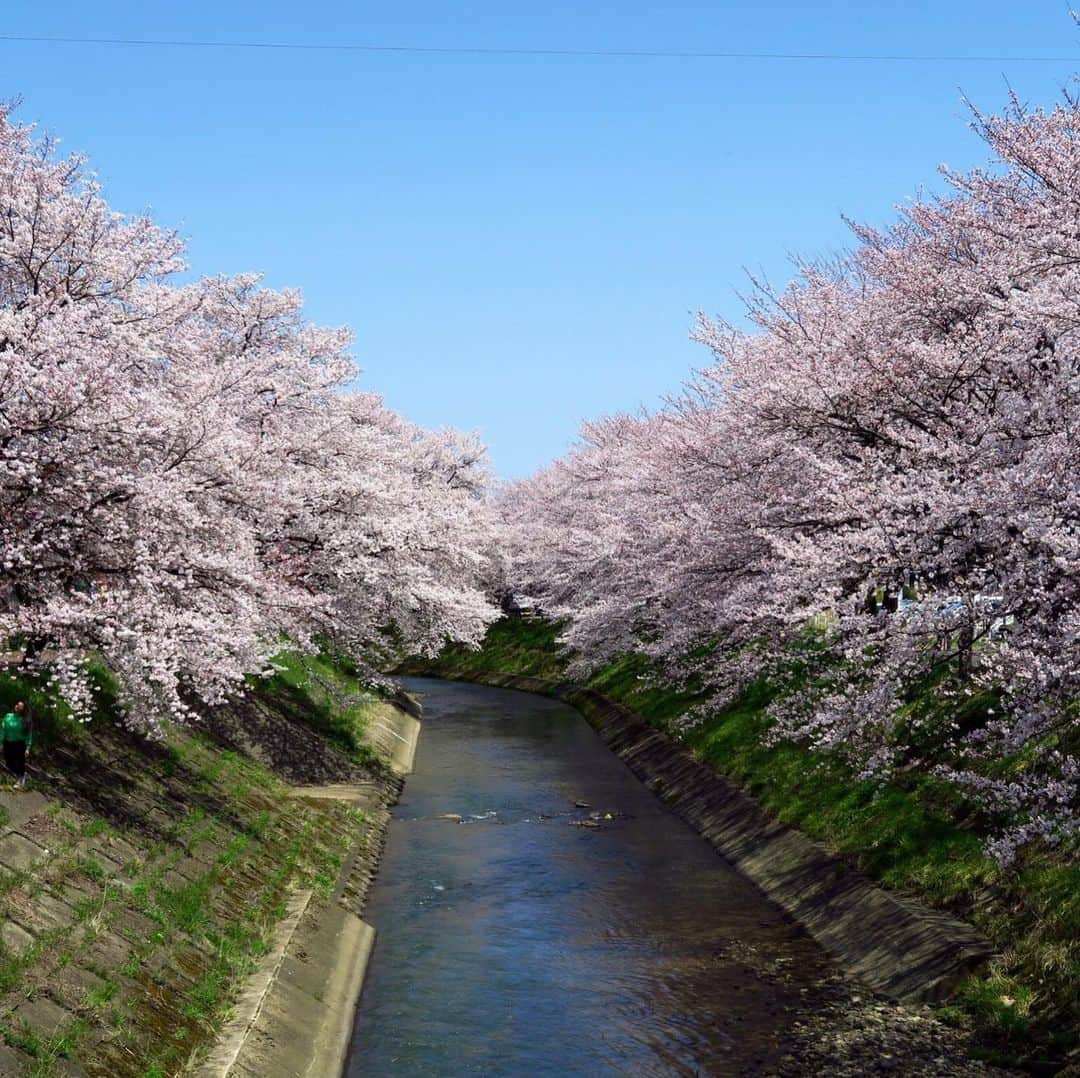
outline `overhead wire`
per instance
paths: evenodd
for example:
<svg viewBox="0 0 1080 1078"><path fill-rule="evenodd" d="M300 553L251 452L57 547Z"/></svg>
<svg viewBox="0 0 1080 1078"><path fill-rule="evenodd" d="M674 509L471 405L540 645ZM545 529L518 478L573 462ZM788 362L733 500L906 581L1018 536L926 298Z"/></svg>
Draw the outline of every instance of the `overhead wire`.
<svg viewBox="0 0 1080 1078"><path fill-rule="evenodd" d="M643 49L589 49L510 47L395 45L389 44L286 42L239 40L91 37L0 34L0 42L23 43L216 49L302 51L463 56L658 59L710 59L714 60L921 63L1076 63L1077 56L957 54L788 52Z"/></svg>

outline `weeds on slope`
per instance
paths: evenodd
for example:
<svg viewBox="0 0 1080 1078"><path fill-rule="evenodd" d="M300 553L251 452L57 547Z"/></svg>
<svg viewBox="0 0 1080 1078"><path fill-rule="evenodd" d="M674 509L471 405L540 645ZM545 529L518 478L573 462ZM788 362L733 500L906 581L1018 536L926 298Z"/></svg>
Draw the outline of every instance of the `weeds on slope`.
<svg viewBox="0 0 1080 1078"><path fill-rule="evenodd" d="M88 726L72 723L64 708L40 683L6 675L0 679L0 691L10 698L30 698L35 711L36 787L50 802L19 829L43 851L34 864L0 878L0 923L22 925L9 946L0 941L0 1043L23 1054L26 1072L44 1078L74 1061L88 1074L121 1078L177 1074L196 1047L212 1038L225 1017L238 984L263 954L290 892L299 886L330 895L346 853L367 832L365 814L331 801L314 806L290 796L286 785L256 761L190 729L167 728L165 744L144 742L120 730L107 678L100 679L98 717ZM316 706L298 686L296 706L310 712ZM44 1023L50 1013L68 1016L55 1030ZM44 928L45 913L59 922Z"/></svg>
<svg viewBox="0 0 1080 1078"><path fill-rule="evenodd" d="M982 852L987 819L953 787L921 772L897 773L887 782L862 780L841 758L788 742L769 744L767 708L780 692L798 692L799 678L813 676L810 669L797 670L783 686L760 678L726 709L707 710L701 722L685 725L677 721L706 697L693 686L674 686L641 654L627 654L594 671L587 684L680 739L701 759L735 780L779 819L818 840L882 885L951 912L975 925L997 945L1000 953L984 974L967 979L940 1013L972 1032L981 1055L993 1061L1052 1070L1055 1064L1080 1063L1080 869L1077 844L1026 847L1014 864L1004 869ZM480 651L449 647L427 672L512 673L559 679L568 661L558 642L560 626L540 619L502 621L492 626ZM930 682L911 688L911 711L936 712L941 721L968 721L993 701L975 698L947 701Z"/></svg>

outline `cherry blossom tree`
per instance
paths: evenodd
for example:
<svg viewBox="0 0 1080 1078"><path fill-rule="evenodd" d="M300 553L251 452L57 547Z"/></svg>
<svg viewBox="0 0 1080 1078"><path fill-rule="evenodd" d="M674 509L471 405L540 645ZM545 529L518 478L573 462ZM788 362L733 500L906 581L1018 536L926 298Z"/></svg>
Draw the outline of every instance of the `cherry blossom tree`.
<svg viewBox="0 0 1080 1078"><path fill-rule="evenodd" d="M1015 101L1005 116L975 119L999 161L967 175L946 174L949 194L908 207L888 232L856 227L857 249L835 264L802 263L798 280L779 294L759 285L750 303L751 333L703 318L695 334L715 360L657 414L593 424L573 454L504 496L517 574L553 613L570 620L566 639L586 664L633 646L666 661L676 675L695 668L724 700L762 670L781 670L800 648L813 647L814 683L782 697L773 708L774 734L849 755L870 775L901 765L935 771L969 788L1001 817L1000 857L1033 836L1060 839L1076 830L1075 702L1078 688L1080 469L1077 448L1080 194L1080 105L1068 98L1051 112L1025 112ZM912 687L931 684L942 698L984 696L987 708L966 727L912 706Z"/></svg>
<svg viewBox="0 0 1080 1078"><path fill-rule="evenodd" d="M26 642L29 663L49 670L78 715L89 712L88 655L97 655L119 680L134 724L152 726L162 714L187 715L186 698L216 703L266 666L285 638L301 649L331 644L361 658L392 638L403 649L432 651L449 637L475 643L494 614L483 586L492 523L483 495L488 480L482 450L467 437L422 431L391 412L375 395L350 389L358 372L348 353L348 332L316 328L303 319L299 295L266 290L251 276L176 283L184 252L179 239L144 218L128 219L110 210L81 158L59 158L55 146L0 112L0 536L3 601L0 632Z"/></svg>

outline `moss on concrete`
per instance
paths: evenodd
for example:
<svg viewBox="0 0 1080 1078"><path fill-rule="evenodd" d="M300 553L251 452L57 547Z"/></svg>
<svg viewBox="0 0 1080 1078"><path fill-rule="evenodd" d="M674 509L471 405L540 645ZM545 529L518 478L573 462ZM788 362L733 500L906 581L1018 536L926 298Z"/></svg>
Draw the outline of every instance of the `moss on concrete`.
<svg viewBox="0 0 1080 1078"><path fill-rule="evenodd" d="M984 818L950 788L925 776L901 775L889 783L862 782L841 760L791 744L768 745L766 707L781 688L762 679L726 709L711 711L702 722L686 725L678 721L705 697L692 686L669 685L644 655L628 654L595 671L586 684L681 740L699 759L735 781L781 821L794 826L888 888L968 921L993 941L999 952L986 971L963 982L942 1014L973 1032L986 1058L1029 1065L1047 1074L1080 1061L1080 870L1076 847L1031 847L1007 870L998 866L982 852ZM560 679L568 659L558 644L559 626L540 619L504 620L492 627L480 651L450 648L434 663L410 663L410 672L439 674L496 672Z"/></svg>
<svg viewBox="0 0 1080 1078"><path fill-rule="evenodd" d="M24 792L0 785L0 1074L43 1076L70 1073L126 1078L174 1075L215 1041L241 984L261 959L293 893L310 889L319 901L359 907L382 843L387 806L401 784L373 752L344 752L305 720L308 713L333 717L334 704L294 683L284 706L281 686L253 684L246 698L204 716L201 730L168 728L162 742L149 742L120 729L104 677L95 722L75 725L44 687L7 674L0 681L0 701L17 696L31 699L37 727L29 788ZM350 782L359 793L353 803L292 797L293 782ZM350 714L338 718L362 737Z"/></svg>

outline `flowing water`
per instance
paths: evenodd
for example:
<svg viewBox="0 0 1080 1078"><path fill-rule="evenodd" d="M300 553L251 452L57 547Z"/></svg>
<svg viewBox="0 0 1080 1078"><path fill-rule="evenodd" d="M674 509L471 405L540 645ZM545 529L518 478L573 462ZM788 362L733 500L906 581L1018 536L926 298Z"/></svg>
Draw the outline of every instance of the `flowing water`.
<svg viewBox="0 0 1080 1078"><path fill-rule="evenodd" d="M774 1068L796 1023L813 1009L832 968L818 947L642 785L575 711L557 701L518 692L426 679L407 679L407 689L423 696L425 716L415 765L390 827L388 845L366 916L379 933L360 1004L347 1076L759 1074Z"/></svg>

